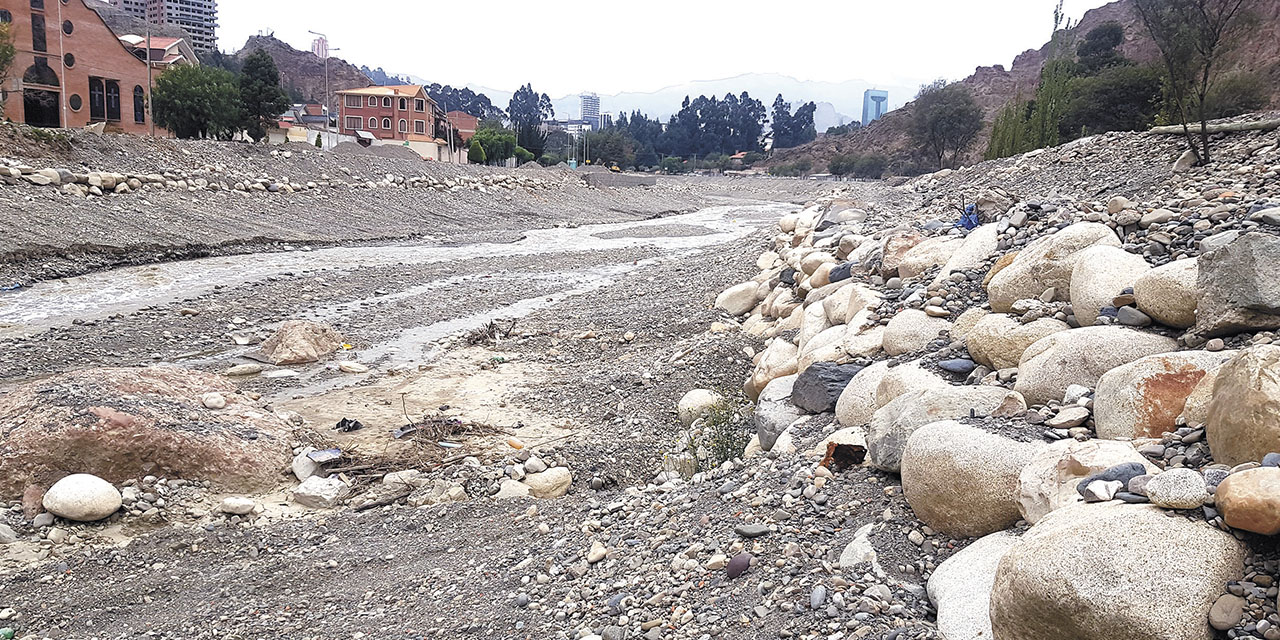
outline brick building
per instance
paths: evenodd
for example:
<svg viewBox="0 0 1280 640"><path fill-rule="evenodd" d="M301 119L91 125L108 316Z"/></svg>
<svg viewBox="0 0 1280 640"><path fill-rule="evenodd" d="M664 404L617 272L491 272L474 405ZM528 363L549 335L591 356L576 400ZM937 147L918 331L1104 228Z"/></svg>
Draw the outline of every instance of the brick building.
<svg viewBox="0 0 1280 640"><path fill-rule="evenodd" d="M458 137L464 142L468 142L478 129L478 118L462 111L455 110L447 113L447 120L454 128L458 133Z"/></svg>
<svg viewBox="0 0 1280 640"><path fill-rule="evenodd" d="M397 85L393 86L378 86L338 91L340 111L339 127L340 133L353 136L362 130L381 140L406 141L421 139L435 140L436 130L436 106L421 85Z"/></svg>
<svg viewBox="0 0 1280 640"><path fill-rule="evenodd" d="M130 53L97 13L82 0L0 0L0 21L9 22L16 54L9 77L0 88L0 99L4 99L5 117L34 126L51 127L78 127L105 121L109 130L143 133L149 130L150 122L146 107L149 95L147 63Z"/></svg>

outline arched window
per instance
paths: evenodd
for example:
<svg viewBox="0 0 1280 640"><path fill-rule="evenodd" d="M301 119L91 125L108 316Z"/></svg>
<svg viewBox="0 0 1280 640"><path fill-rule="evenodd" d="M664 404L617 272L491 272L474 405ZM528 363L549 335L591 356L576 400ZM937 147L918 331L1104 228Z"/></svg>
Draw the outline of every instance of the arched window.
<svg viewBox="0 0 1280 640"><path fill-rule="evenodd" d="M90 119L97 121L106 120L105 93L105 88L102 79L90 77L89 82L89 91Z"/></svg>
<svg viewBox="0 0 1280 640"><path fill-rule="evenodd" d="M36 57L34 63L24 72L23 79L24 84L37 84L51 86L59 86L59 80L56 73L48 64L47 58L41 57Z"/></svg>
<svg viewBox="0 0 1280 640"><path fill-rule="evenodd" d="M377 98L372 96L368 98L368 106L372 107L376 107L378 103Z"/></svg>
<svg viewBox="0 0 1280 640"><path fill-rule="evenodd" d="M378 120L374 117L370 117L368 120L368 130L374 130L378 128Z"/></svg>
<svg viewBox="0 0 1280 640"><path fill-rule="evenodd" d="M146 98L144 89L140 85L136 85L133 91L133 101L134 117L135 123L142 124L146 122Z"/></svg>
<svg viewBox="0 0 1280 640"><path fill-rule="evenodd" d="M390 118L383 118L382 124L382 128L386 130L391 130L392 126Z"/></svg>
<svg viewBox="0 0 1280 640"><path fill-rule="evenodd" d="M384 108L392 108L392 101L390 97L383 97L382 104Z"/></svg>
<svg viewBox="0 0 1280 640"><path fill-rule="evenodd" d="M399 98L399 109L403 111L408 109L407 104L407 98Z"/></svg>
<svg viewBox="0 0 1280 640"><path fill-rule="evenodd" d="M111 121L117 121L121 120L121 100L120 87L118 81L112 80L105 81L106 95L106 105L107 119Z"/></svg>
<svg viewBox="0 0 1280 640"><path fill-rule="evenodd" d="M408 133L408 121L405 119L399 119L399 133Z"/></svg>

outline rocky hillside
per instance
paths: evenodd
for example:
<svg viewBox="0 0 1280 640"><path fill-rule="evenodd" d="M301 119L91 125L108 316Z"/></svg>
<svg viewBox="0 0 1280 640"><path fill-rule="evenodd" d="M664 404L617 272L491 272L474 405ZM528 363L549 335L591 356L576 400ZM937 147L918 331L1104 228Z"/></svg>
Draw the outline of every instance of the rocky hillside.
<svg viewBox="0 0 1280 640"><path fill-rule="evenodd" d="M243 48L234 55L239 62L259 47L271 55L280 72L282 85L289 91L297 90L305 100L323 102L325 94L325 61L309 51L300 51L272 36L259 35L250 37ZM328 64L330 93L340 90L365 87L374 83L355 66L340 58L330 57Z"/></svg>
<svg viewBox="0 0 1280 640"><path fill-rule="evenodd" d="M813 162L816 171L823 169L832 157L842 154L880 153L896 159L899 166L914 154L907 132L912 112L910 103L869 126L842 136L825 136L805 145L775 153L768 164L777 165L807 158ZM1050 44L1042 47L1019 54L1008 69L1001 65L981 67L961 82L970 88L986 117L987 126L972 147L965 161L972 162L981 158L990 134L990 126L1002 106L1019 95L1030 97L1038 84L1040 71L1049 54ZM1270 80L1273 102L1280 100L1280 0L1259 0L1253 7L1257 19L1249 28L1246 37L1227 58L1225 69L1255 71ZM1125 39L1118 49L1125 57L1145 63L1159 62L1159 52L1146 33L1129 0L1119 0L1085 13L1081 21L1070 33L1078 38L1104 23L1117 22L1125 27Z"/></svg>

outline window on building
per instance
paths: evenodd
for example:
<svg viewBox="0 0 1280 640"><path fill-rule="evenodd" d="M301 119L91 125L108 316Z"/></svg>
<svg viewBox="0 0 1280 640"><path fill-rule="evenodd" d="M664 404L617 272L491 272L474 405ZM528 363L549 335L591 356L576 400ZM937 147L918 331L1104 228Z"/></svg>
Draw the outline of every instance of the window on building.
<svg viewBox="0 0 1280 640"><path fill-rule="evenodd" d="M415 99L414 106L414 110L417 112L425 112L425 100L421 99Z"/></svg>
<svg viewBox="0 0 1280 640"><path fill-rule="evenodd" d="M367 102L368 106L372 107L376 107L378 103L377 98L373 96L369 97Z"/></svg>
<svg viewBox="0 0 1280 640"><path fill-rule="evenodd" d="M106 113L108 121L119 121L121 118L120 87L118 81L112 80L105 81L106 97Z"/></svg>
<svg viewBox="0 0 1280 640"><path fill-rule="evenodd" d="M135 123L141 124L145 123L146 115L146 98L144 89L140 85L136 85L133 91L133 101L134 117Z"/></svg>
<svg viewBox="0 0 1280 640"><path fill-rule="evenodd" d="M70 108L74 111L80 111L83 105L83 100L79 94L72 94L68 100Z"/></svg>
<svg viewBox="0 0 1280 640"><path fill-rule="evenodd" d="M30 0L30 8L34 10L44 10L44 0Z"/></svg>
<svg viewBox="0 0 1280 640"><path fill-rule="evenodd" d="M392 126L390 118L383 118L382 123L382 128L386 130L391 130Z"/></svg>
<svg viewBox="0 0 1280 640"><path fill-rule="evenodd" d="M414 132L417 134L425 134L425 121L421 120L414 120Z"/></svg>
<svg viewBox="0 0 1280 640"><path fill-rule="evenodd" d="M94 121L106 120L105 99L105 88L102 79L90 77L89 80L89 89L90 119Z"/></svg>
<svg viewBox="0 0 1280 640"><path fill-rule="evenodd" d="M399 131L401 133L408 133L408 121L405 119L400 119L398 123Z"/></svg>
<svg viewBox="0 0 1280 640"><path fill-rule="evenodd" d="M67 35L72 35L74 28L73 23L69 20L65 20L62 24L62 31Z"/></svg>
<svg viewBox="0 0 1280 640"><path fill-rule="evenodd" d="M344 128L351 130L359 130L362 128L363 120L360 116L347 116L344 120Z"/></svg>
<svg viewBox="0 0 1280 640"><path fill-rule="evenodd" d="M12 15L10 11L6 10L0 9L0 23L12 23Z"/></svg>
<svg viewBox="0 0 1280 640"><path fill-rule="evenodd" d="M345 106L348 108L360 108L362 105L362 101L360 96L352 95L346 95L345 98Z"/></svg>
<svg viewBox="0 0 1280 640"><path fill-rule="evenodd" d="M75 66L76 60L75 56L71 53L66 53L64 56L64 64L66 68L72 68Z"/></svg>
<svg viewBox="0 0 1280 640"><path fill-rule="evenodd" d="M407 98L399 98L399 110L404 111L408 109L407 102Z"/></svg>
<svg viewBox="0 0 1280 640"><path fill-rule="evenodd" d="M383 97L382 102L382 106L385 108L392 108L392 101L390 97Z"/></svg>
<svg viewBox="0 0 1280 640"><path fill-rule="evenodd" d="M46 27L44 15L32 14L31 19L33 50L40 52L47 52Z"/></svg>
<svg viewBox="0 0 1280 640"><path fill-rule="evenodd" d="M378 127L378 122L377 118L371 117L368 120L368 130L376 130Z"/></svg>

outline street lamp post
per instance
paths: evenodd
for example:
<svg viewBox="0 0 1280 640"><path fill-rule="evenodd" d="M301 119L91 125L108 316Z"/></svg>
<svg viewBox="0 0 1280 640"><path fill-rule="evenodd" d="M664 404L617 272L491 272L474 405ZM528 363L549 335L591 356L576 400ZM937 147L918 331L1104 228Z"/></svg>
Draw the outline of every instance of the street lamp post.
<svg viewBox="0 0 1280 640"><path fill-rule="evenodd" d="M327 35L317 32L308 30L308 32L314 35L320 36L325 42L325 49L323 58L324 62L325 88L325 129L326 138L331 149L333 146L333 141L329 135L331 133L330 120L332 116L332 102L330 94L329 65L329 51Z"/></svg>

